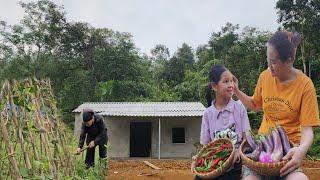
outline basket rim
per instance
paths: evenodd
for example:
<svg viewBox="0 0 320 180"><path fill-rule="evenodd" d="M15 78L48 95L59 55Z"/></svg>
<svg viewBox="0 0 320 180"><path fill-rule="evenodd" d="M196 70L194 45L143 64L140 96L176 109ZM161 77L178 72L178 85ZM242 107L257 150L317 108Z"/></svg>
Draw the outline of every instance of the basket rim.
<svg viewBox="0 0 320 180"><path fill-rule="evenodd" d="M192 169L194 174L195 174L203 178L204 177L208 177L213 176L218 173L222 173L226 171L232 164L233 163L228 163L231 164L227 166L227 162L233 160L235 152L235 147L231 140L227 138L219 138L210 142L202 147L196 156L197 156L193 161L197 161L198 159L198 154L202 153L206 148L212 144L216 143L217 142L224 141L224 142L226 141L232 144L232 149L231 153L224 163L221 166L214 170L210 172L204 173L197 172L195 169L195 167Z"/></svg>

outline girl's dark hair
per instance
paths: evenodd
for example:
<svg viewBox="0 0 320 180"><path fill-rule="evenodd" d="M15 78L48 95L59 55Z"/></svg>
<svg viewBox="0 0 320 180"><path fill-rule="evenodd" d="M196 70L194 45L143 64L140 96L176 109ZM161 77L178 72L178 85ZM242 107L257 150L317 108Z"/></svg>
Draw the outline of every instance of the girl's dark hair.
<svg viewBox="0 0 320 180"><path fill-rule="evenodd" d="M302 36L298 33L296 32L282 31L278 31L273 34L273 36L268 40L268 44L269 44L275 48L277 50L281 61L284 62L288 60L290 58L291 58L293 62L295 60L296 50L298 46L302 40Z"/></svg>
<svg viewBox="0 0 320 180"><path fill-rule="evenodd" d="M221 74L226 71L228 70L225 66L221 65L216 65L212 67L209 72L209 78L210 84L209 82L208 86L206 90L206 94L205 97L207 101L208 107L212 105L213 96L212 95L211 83L219 84L218 83L221 78Z"/></svg>
<svg viewBox="0 0 320 180"><path fill-rule="evenodd" d="M205 97L207 101L207 105L209 108L212 104L213 97L212 96L212 91L210 83L209 83L206 89Z"/></svg>

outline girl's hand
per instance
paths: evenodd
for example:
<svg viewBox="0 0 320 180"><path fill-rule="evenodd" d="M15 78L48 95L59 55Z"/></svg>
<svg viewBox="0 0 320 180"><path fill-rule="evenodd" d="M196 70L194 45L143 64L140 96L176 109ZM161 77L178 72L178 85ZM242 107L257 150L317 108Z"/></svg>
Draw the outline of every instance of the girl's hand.
<svg viewBox="0 0 320 180"><path fill-rule="evenodd" d="M240 153L238 149L235 149L235 153L233 161L232 165L233 164L241 162L240 161Z"/></svg>
<svg viewBox="0 0 320 180"><path fill-rule="evenodd" d="M196 155L192 157L191 170L192 173L194 173L195 164L197 157L197 155Z"/></svg>
<svg viewBox="0 0 320 180"><path fill-rule="evenodd" d="M281 159L285 160L289 160L286 164L280 171L280 176L282 177L286 175L291 172L300 167L301 164L303 159L305 156L305 152L302 148L298 146L299 147L294 147L290 149L288 153Z"/></svg>

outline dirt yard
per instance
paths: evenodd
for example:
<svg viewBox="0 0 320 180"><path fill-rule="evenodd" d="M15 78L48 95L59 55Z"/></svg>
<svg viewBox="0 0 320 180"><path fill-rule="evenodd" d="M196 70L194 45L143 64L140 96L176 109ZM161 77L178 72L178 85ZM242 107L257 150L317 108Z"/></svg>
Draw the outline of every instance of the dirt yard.
<svg viewBox="0 0 320 180"><path fill-rule="evenodd" d="M146 159L124 159L120 160L109 160L108 177L109 180L124 180L128 179L133 180L143 180L148 179L152 180L156 179L171 180L173 179L178 180L184 180L193 179L193 175L190 171L190 160L168 160ZM303 162L302 168L309 178L311 180L318 180L320 176L320 161L315 161L307 160ZM145 164L143 161L147 161L162 169L158 170L155 170Z"/></svg>

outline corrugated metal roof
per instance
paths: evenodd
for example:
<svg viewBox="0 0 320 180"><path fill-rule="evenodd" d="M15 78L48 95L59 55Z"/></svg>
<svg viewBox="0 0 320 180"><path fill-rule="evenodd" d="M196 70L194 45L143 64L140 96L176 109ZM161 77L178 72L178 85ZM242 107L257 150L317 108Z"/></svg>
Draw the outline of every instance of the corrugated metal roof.
<svg viewBox="0 0 320 180"><path fill-rule="evenodd" d="M84 108L90 108L104 116L142 116L163 117L186 116L202 116L205 108L200 102L88 102L81 105L72 112L76 113L80 113Z"/></svg>

